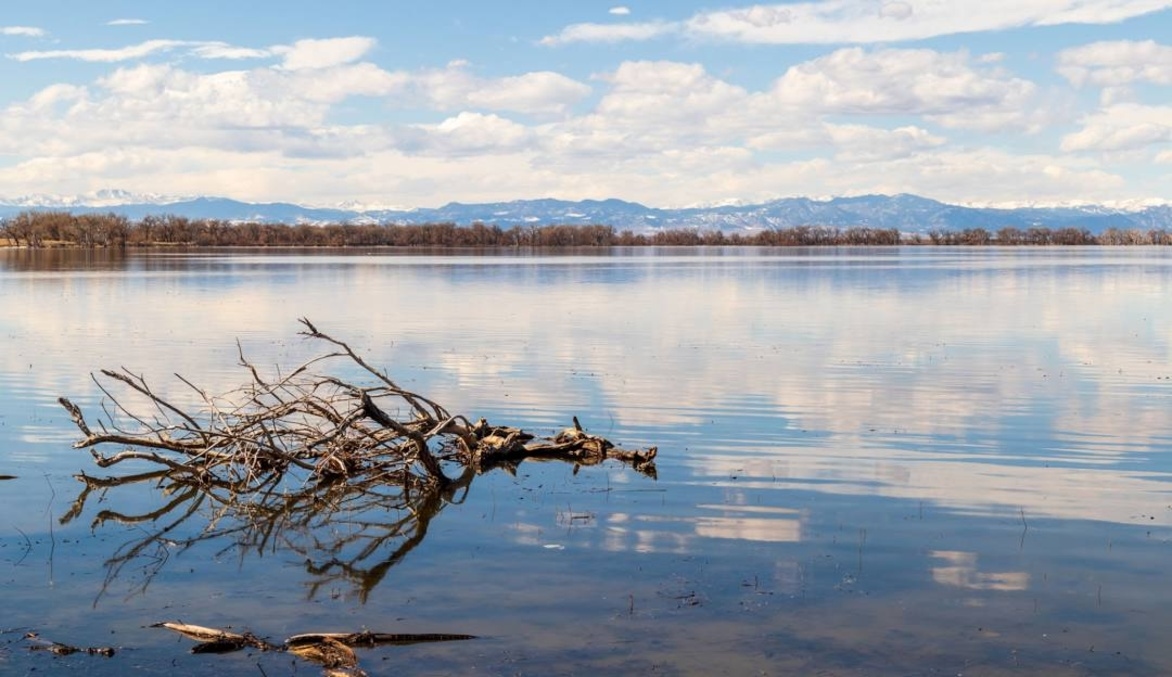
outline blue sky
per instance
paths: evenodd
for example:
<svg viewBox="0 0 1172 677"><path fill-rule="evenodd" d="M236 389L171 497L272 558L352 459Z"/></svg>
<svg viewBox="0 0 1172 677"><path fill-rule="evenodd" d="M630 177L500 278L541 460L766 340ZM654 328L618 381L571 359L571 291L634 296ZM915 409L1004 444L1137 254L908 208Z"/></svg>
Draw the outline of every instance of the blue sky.
<svg viewBox="0 0 1172 677"><path fill-rule="evenodd" d="M617 197L663 207L794 197L908 192L957 203L1000 204L1091 202L1128 203L1172 201L1172 0L821 0L752 5L691 2L441 2L260 0L198 3L44 0L0 8L0 199L32 195L77 196L111 189L172 196L205 195L323 205L353 202L402 207L546 197L573 199Z"/></svg>

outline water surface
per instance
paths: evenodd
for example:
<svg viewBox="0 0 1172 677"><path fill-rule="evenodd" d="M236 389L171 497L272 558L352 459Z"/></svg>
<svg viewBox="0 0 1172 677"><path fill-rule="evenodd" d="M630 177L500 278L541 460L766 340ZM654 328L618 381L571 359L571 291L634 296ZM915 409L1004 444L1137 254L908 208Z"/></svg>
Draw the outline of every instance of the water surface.
<svg viewBox="0 0 1172 677"><path fill-rule="evenodd" d="M919 248L899 249L659 249L517 253L344 251L106 252L0 250L0 473L18 478L0 482L0 574L7 603L0 630L0 673L72 669L97 674L264 674L317 674L281 654L188 655L189 642L145 626L164 619L248 629L275 639L306 631L459 632L482 636L471 642L381 648L362 655L370 674L576 674L580 673L917 675L1172 674L1167 563L1172 555L1172 305L1172 253L1166 248ZM112 518L152 513L174 497L149 484L92 493L73 516L80 470L99 476L56 398L66 394L88 409L101 401L89 373L124 365L176 398L189 397L174 371L215 393L244 382L235 342L258 367L292 366L317 352L296 335L300 315L353 345L405 385L472 416L550 434L578 416L586 427L627 447L659 446L658 481L617 465L585 468L532 463L475 478L427 522L425 534L401 554L407 535L387 532L396 510L371 507L358 527L352 518L285 531L281 540L257 549L221 536L181 549L173 544L206 533L212 509L203 508L136 557L119 559L166 523ZM125 647L114 659L32 653L20 636L29 630L76 645ZM328 555L322 548L358 532L386 536L358 562L353 546Z"/></svg>

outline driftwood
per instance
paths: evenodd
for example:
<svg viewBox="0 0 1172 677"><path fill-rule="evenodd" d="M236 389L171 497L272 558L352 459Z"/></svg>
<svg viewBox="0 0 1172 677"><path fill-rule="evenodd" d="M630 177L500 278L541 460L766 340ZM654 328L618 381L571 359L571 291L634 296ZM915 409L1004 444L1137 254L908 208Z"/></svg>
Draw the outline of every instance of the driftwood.
<svg viewBox="0 0 1172 677"><path fill-rule="evenodd" d="M24 639L29 643L29 649L36 651L46 651L53 654L63 656L81 653L97 656L113 657L117 650L113 647L79 647L55 641L44 639L36 632L29 632L24 635Z"/></svg>
<svg viewBox="0 0 1172 677"><path fill-rule="evenodd" d="M320 482L377 480L409 486L451 484L442 466L454 462L479 473L499 466L509 468L526 459L561 460L589 466L612 458L654 478L656 449L622 451L607 440L585 432L575 417L573 426L551 438L539 439L521 430L450 414L444 407L422 395L405 390L353 351L350 346L318 330L308 319L301 319L303 336L327 343L331 350L286 374L267 379L239 350L240 362L252 378L238 390L211 396L183 376L176 375L204 403L201 412L187 411L154 391L145 378L126 369L101 371L92 378L108 399L96 430L76 404L64 397L58 399L84 437L73 446L90 450L98 467L109 467L130 460L146 461L162 468L172 477L184 476L204 487L224 488L238 494L271 492L293 471ZM339 360L374 382L361 386L318 370ZM98 449L112 444L123 449L108 456Z"/></svg>
<svg viewBox="0 0 1172 677"><path fill-rule="evenodd" d="M151 627L167 629L197 642L191 649L192 653L210 654L227 653L249 648L265 651L283 651L321 666L326 677L361 677L367 675L359 666L358 656L354 649L393 645L406 645L419 643L455 641L476 639L474 635L438 633L382 633L367 631L340 633L335 632L298 634L290 637L279 644L274 644L250 632L239 633L224 629L213 628L174 621L154 623ZM47 652L62 656L82 653L96 656L113 657L117 651L114 647L78 647L55 641L44 639L36 632L29 632L23 635L31 650Z"/></svg>
<svg viewBox="0 0 1172 677"><path fill-rule="evenodd" d="M128 513L105 506L92 520L95 529L107 523L137 526L134 536L105 561L107 574L99 599L124 571L140 574L143 591L174 554L213 540L243 556L288 552L304 563L309 598L348 582L361 602L425 538L430 522L446 505L463 501L475 476L498 467L513 472L522 461L565 461L578 468L614 459L654 479L656 449L624 450L584 430L575 417L572 427L543 440L521 430L454 415L429 398L405 390L361 358L348 345L325 334L304 318L302 336L328 344L331 350L284 375L267 378L238 351L250 381L232 392L212 396L177 374L203 406L192 412L155 393L145 378L126 370L103 370L93 378L106 397L102 419L92 424L71 400L59 398L83 436L74 446L89 449L99 467L106 468L133 460L150 466L145 472L112 477L78 474L83 489L60 521L66 524L82 515L90 498L131 485L154 487L161 500L155 508ZM356 372L374 383L360 386L341 377ZM109 455L101 450L111 446L121 447ZM334 374L322 372L326 366L337 367Z"/></svg>
<svg viewBox="0 0 1172 677"><path fill-rule="evenodd" d="M358 665L358 657L353 648L369 648L386 645L403 645L427 642L439 642L476 639L473 635L428 633L380 633L365 631L346 633L306 633L289 637L280 644L273 644L251 633L241 633L178 622L162 622L151 626L167 629L199 642L190 650L194 653L226 653L250 647L265 651L284 651L322 666L325 675L332 677L358 677L366 674Z"/></svg>

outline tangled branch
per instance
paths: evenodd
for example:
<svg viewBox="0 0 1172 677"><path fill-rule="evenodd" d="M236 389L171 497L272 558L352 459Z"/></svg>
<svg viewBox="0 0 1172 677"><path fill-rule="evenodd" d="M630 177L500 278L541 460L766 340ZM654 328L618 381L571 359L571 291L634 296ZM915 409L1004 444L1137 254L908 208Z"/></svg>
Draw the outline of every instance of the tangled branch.
<svg viewBox="0 0 1172 677"><path fill-rule="evenodd" d="M287 374L268 379L239 351L240 363L251 379L237 389L212 396L181 375L175 375L203 402L201 411L187 411L154 391L144 376L125 370L103 369L92 377L109 401L94 429L79 407L65 397L58 398L83 436L74 448L88 448L99 466L105 468L130 460L146 461L162 467L171 478L183 477L202 486L228 489L234 493L272 492L290 471L298 470L319 481L363 482L374 479L411 486L432 485L442 488L453 482L443 471L443 463L457 463L478 473L499 466L511 467L526 459L561 460L589 466L614 458L654 478L656 449L627 451L583 430L575 417L573 426L551 438L539 439L521 430L450 414L443 406L422 395L400 388L386 373L370 365L347 344L321 331L304 317L302 336L329 344L329 352L308 361ZM373 382L361 386L322 370L340 361L352 370L355 366ZM109 456L100 450L112 444L123 448Z"/></svg>

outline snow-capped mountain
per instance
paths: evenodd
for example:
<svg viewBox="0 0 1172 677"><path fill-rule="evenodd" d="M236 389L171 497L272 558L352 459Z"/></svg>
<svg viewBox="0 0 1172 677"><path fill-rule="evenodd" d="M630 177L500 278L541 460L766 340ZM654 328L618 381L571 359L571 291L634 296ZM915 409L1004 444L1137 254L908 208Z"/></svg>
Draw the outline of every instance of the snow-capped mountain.
<svg viewBox="0 0 1172 677"><path fill-rule="evenodd" d="M1084 228L1096 234L1111 227L1122 229L1172 229L1172 204L1146 204L989 207L953 205L913 195L870 195L824 199L801 197L785 198L757 204L732 203L691 208L661 209L616 199L571 201L546 199L470 204L454 202L438 208L402 209L365 207L354 203L339 207L310 207L287 203L249 203L214 197L179 198L108 190L65 199L39 195L0 201L0 219L31 209L64 209L75 213L112 212L137 220L149 215L170 214L192 218L295 224L304 223L391 223L395 224L451 222L460 225L483 223L505 227L540 224L606 224L623 231L646 232L664 229L691 229L737 231L806 226L893 228L904 232L951 231L980 227L993 232L1003 227Z"/></svg>
<svg viewBox="0 0 1172 677"><path fill-rule="evenodd" d="M135 193L118 189L104 189L74 196L60 196L44 194L35 194L10 198L0 198L0 210L7 211L10 207L41 209L60 209L113 207L134 204L148 204L159 205L181 202L192 198L168 195Z"/></svg>

